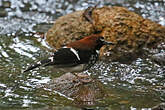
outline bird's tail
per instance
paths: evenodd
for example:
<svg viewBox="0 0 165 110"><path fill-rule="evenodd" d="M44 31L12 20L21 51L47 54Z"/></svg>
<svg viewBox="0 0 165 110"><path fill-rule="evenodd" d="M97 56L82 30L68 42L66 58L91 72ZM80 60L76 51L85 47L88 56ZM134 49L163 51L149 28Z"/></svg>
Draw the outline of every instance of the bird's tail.
<svg viewBox="0 0 165 110"><path fill-rule="evenodd" d="M25 70L23 71L25 72L29 71L40 66L47 66L52 64L51 56L50 58L42 60L36 63L31 65Z"/></svg>

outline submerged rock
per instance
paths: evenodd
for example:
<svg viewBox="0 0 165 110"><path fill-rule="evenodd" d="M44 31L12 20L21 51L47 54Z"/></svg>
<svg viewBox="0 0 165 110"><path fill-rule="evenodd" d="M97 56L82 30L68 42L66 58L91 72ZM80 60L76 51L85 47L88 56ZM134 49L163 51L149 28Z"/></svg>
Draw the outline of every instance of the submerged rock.
<svg viewBox="0 0 165 110"><path fill-rule="evenodd" d="M94 9L91 16L93 21L93 23L90 22L85 19L83 15L84 11L77 11L67 15L61 17L56 20L53 26L47 33L46 40L50 46L51 46L57 49L66 44L70 42L92 34L97 33L102 34L106 39L115 43L117 44L113 46L106 46L101 49L101 58L108 58L114 61L127 62L133 60L138 57L140 56L146 56L147 54L145 55L145 49L142 48L156 48L157 44L162 43L160 42L165 42L165 27L152 21L148 19L143 18L137 14L128 10L128 9L121 7L108 7L104 6L106 7L98 8Z"/></svg>
<svg viewBox="0 0 165 110"><path fill-rule="evenodd" d="M90 106L94 105L99 102L97 102L97 101L102 99L106 97L109 94L107 94L105 89L102 84L98 81L94 80L89 77L84 78L84 80L90 80L90 82L85 83L81 81L74 75L70 73L67 73L57 78L52 79L48 86L46 87L48 88L52 89L51 90L59 92L61 94L65 95L67 97L74 99L73 103L79 106L87 105Z"/></svg>

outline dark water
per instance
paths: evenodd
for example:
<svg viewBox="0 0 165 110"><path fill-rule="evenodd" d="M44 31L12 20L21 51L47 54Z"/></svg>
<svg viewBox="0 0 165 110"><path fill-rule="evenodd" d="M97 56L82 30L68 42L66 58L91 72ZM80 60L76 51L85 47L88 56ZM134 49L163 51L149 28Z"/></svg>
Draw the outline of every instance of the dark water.
<svg viewBox="0 0 165 110"><path fill-rule="evenodd" d="M47 69L41 68L28 73L22 73L22 70L29 64L35 60L38 60L49 55L51 53L49 49L43 39L39 38L33 36L33 33L39 32L44 33L52 26L52 22L59 17L66 14L78 10L82 10L92 5L100 0L94 0L89 1L85 0L36 0L34 1L30 0L0 0L0 109L26 109L49 110L81 110L72 104L72 100L55 91L51 91L44 88L37 87L46 83L58 75L52 74L52 70L48 68ZM151 107L162 102L165 102L165 66L160 66L149 59L143 59L139 58L130 64L121 64L117 62L108 63L104 62L99 62L87 72L93 74L91 75L99 80L109 89L112 96L101 101L105 104L98 105L91 107L100 110L150 110ZM133 11L160 24L165 25L165 0L154 1L152 0L101 0L99 7L106 5L111 5L124 6Z"/></svg>

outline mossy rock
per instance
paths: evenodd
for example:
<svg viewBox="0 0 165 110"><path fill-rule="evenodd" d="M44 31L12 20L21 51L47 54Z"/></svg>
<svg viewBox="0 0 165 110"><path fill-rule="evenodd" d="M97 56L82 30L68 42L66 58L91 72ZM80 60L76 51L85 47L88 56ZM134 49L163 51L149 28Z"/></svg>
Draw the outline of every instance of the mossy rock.
<svg viewBox="0 0 165 110"><path fill-rule="evenodd" d="M94 34L94 33L98 32L104 36L106 40L116 43L116 45L112 46L104 46L101 50L101 58L108 58L112 60L123 61L132 60L140 56L144 55L145 48L156 48L157 45L163 42L165 42L165 27L152 21L148 19L145 19L139 15L123 7L108 7L104 6L106 7L98 8L94 9L92 13L92 18L94 23L93 25L84 18L83 15L84 11L77 11L67 15L61 17L56 20L52 28L48 30L47 34L46 39L49 45L57 49L64 45L68 43L82 38L88 35ZM102 57L105 56L107 57Z"/></svg>

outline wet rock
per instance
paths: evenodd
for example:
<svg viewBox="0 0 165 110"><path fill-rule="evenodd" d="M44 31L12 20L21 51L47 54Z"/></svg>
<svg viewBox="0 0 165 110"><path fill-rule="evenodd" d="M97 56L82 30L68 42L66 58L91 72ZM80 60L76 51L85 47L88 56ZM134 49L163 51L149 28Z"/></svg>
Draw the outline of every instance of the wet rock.
<svg viewBox="0 0 165 110"><path fill-rule="evenodd" d="M11 2L9 1L2 1L2 7L5 8L10 8L11 6Z"/></svg>
<svg viewBox="0 0 165 110"><path fill-rule="evenodd" d="M103 99L107 94L103 86L100 82L97 81L92 79L89 77L84 78L84 80L90 80L90 82L83 82L78 78L74 75L70 73L67 73L57 78L52 79L52 80L47 87L54 91L56 91L60 93L61 94L65 95L67 97L74 99L73 103L80 106L83 105L95 105L99 99L100 100ZM82 78L81 79L82 81Z"/></svg>
<svg viewBox="0 0 165 110"><path fill-rule="evenodd" d="M153 107L152 110L165 110L165 103L161 103L158 105Z"/></svg>
<svg viewBox="0 0 165 110"><path fill-rule="evenodd" d="M152 60L159 64L160 65L164 66L163 65L165 66L165 52L163 53L159 53L152 56Z"/></svg>
<svg viewBox="0 0 165 110"><path fill-rule="evenodd" d="M11 4L9 1L2 1L2 6L0 6L0 17L6 17L8 14L6 10L4 9L6 8L10 8Z"/></svg>
<svg viewBox="0 0 165 110"><path fill-rule="evenodd" d="M101 49L101 58L108 58L114 61L127 62L131 60L133 60L140 56L147 56L143 53L145 53L145 49L142 48L156 48L159 43L164 42L165 42L165 27L162 26L150 20L142 18L142 17L135 13L128 10L128 9L121 7L101 7L103 8L98 8L94 9L92 13L92 17L93 23L90 22L86 20L83 16L84 11L77 11L67 15L61 17L56 20L52 28L47 32L47 36L46 40L50 46L51 46L57 49L66 44L72 41L82 38L82 37L96 33L102 34L106 39L113 42L117 44L116 45L112 46L106 46Z"/></svg>
<svg viewBox="0 0 165 110"><path fill-rule="evenodd" d="M163 66L165 66L165 43L162 43L158 44L156 48L149 49L145 48L145 49L147 53L145 54L148 54L150 58L153 62L155 62L160 65Z"/></svg>
<svg viewBox="0 0 165 110"><path fill-rule="evenodd" d="M0 7L0 17L3 17L7 16L7 11L6 13L5 9Z"/></svg>

